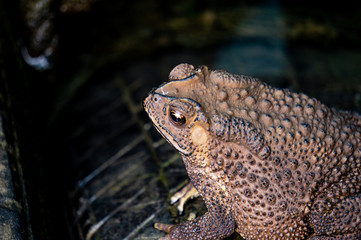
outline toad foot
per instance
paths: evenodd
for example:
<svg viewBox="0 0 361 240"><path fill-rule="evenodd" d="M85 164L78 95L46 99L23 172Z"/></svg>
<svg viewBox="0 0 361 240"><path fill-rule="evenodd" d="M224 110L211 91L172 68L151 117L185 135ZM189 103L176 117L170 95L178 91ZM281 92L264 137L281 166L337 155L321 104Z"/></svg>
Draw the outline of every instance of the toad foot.
<svg viewBox="0 0 361 240"><path fill-rule="evenodd" d="M183 214L184 208L185 203L189 200L193 199L200 196L198 192L195 188L191 182L190 181L187 185L173 195L170 200L170 204L172 204L172 205L177 202L178 202L177 210L180 215Z"/></svg>

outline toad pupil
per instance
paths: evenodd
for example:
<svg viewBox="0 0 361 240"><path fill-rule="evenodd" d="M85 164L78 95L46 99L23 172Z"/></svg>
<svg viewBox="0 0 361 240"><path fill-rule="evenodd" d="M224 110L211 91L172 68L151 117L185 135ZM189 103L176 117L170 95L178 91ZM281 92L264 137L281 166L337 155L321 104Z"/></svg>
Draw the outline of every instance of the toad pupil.
<svg viewBox="0 0 361 240"><path fill-rule="evenodd" d="M171 112L170 110L170 115L173 122L178 125L182 125L184 124L186 119L185 118L184 116L177 111L172 110Z"/></svg>

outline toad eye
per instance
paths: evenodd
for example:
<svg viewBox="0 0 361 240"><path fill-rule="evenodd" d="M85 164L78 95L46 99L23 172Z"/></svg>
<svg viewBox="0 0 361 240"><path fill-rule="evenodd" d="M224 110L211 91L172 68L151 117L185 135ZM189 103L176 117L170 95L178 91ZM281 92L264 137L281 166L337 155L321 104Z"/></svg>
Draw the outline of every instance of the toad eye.
<svg viewBox="0 0 361 240"><path fill-rule="evenodd" d="M176 125L180 126L184 124L185 124L186 120L185 116L180 113L180 112L175 110L171 110L170 112L170 116L172 123L174 123Z"/></svg>

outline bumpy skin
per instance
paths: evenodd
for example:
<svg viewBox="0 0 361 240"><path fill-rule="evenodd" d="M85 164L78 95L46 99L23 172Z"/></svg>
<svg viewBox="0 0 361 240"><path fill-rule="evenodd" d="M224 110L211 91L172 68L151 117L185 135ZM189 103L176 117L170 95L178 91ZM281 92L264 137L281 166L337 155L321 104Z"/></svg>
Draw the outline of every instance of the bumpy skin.
<svg viewBox="0 0 361 240"><path fill-rule="evenodd" d="M361 239L361 120L358 114L336 111L305 95L271 87L253 78L231 74L224 71L210 71L204 66L197 69L188 64L180 64L170 72L169 81L151 92L144 102L145 109L159 132L181 153L190 179L204 200L208 209L206 214L195 219L169 228L169 234L163 239L220 239L229 235L235 230L246 239L311 239L315 240L338 239Z"/></svg>

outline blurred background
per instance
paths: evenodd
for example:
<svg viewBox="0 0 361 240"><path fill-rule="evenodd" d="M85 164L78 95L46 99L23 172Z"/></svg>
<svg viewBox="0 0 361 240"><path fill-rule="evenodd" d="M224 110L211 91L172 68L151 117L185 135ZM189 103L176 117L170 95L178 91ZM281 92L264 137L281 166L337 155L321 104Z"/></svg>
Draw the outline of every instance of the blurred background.
<svg viewBox="0 0 361 240"><path fill-rule="evenodd" d="M6 139L5 149L8 153L18 217L14 230L20 239L156 239L164 235L153 228L154 222L177 223L193 216L203 214L206 210L200 198L187 203L183 216L177 214L176 206L169 205L169 196L187 183L187 176L180 157L153 128L142 107L142 101L151 89L166 81L169 71L178 64L186 62L196 66L207 65L212 69L224 69L230 72L257 77L274 86L308 94L335 108L361 112L361 7L349 1L296 1L188 0L180 1L146 0L131 1L115 0L0 0L0 101L2 124ZM236 233L228 239L241 239Z"/></svg>

